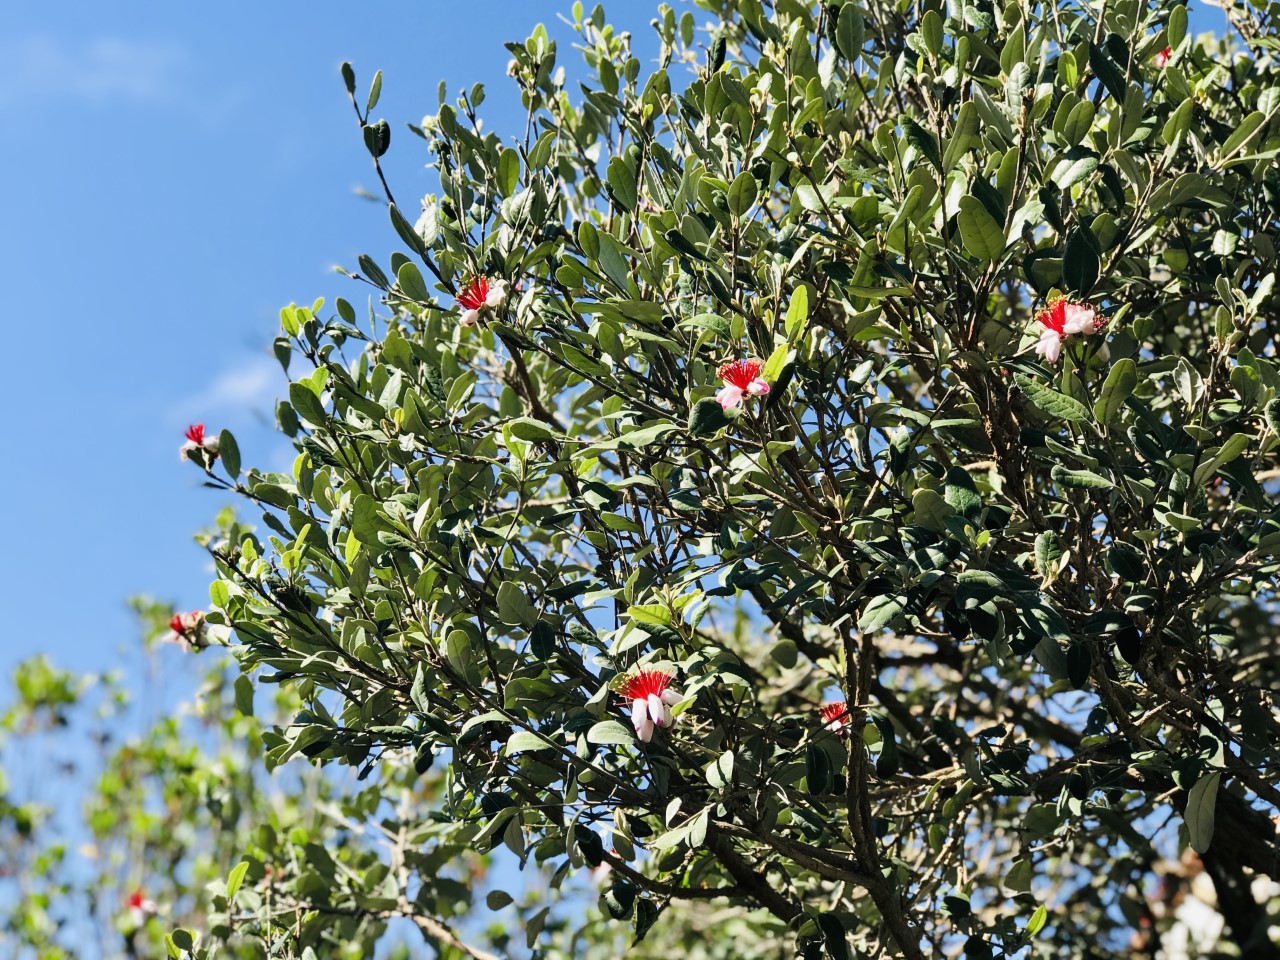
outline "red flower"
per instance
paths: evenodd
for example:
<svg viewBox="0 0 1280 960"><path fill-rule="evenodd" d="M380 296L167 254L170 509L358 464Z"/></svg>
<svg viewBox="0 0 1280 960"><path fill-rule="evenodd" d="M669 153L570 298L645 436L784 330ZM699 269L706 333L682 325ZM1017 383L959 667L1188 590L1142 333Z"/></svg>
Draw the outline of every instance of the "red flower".
<svg viewBox="0 0 1280 960"><path fill-rule="evenodd" d="M1049 362L1056 362L1060 355L1062 342L1074 334L1093 335L1101 330L1107 320L1087 304L1070 301L1065 298L1059 297L1049 301L1036 315L1034 319L1044 327L1034 350Z"/></svg>
<svg viewBox="0 0 1280 960"><path fill-rule="evenodd" d="M192 611L186 614L175 613L169 622L170 629L180 637L185 637L199 627L203 614L199 611Z"/></svg>
<svg viewBox="0 0 1280 960"><path fill-rule="evenodd" d="M1155 67L1162 69L1166 66L1171 57L1172 51L1170 46L1167 46L1154 56L1152 61Z"/></svg>
<svg viewBox="0 0 1280 960"><path fill-rule="evenodd" d="M180 455L184 460L189 458L192 451L201 451L208 456L210 461L218 456L218 438L214 436L206 436L204 424L189 425L185 433L186 442L181 446ZM197 456L197 462L203 462Z"/></svg>
<svg viewBox="0 0 1280 960"><path fill-rule="evenodd" d="M622 680L617 687L619 695L632 702L632 721L638 737L645 742L651 740L655 727L670 727L674 721L670 707L682 700L682 693L669 686L674 674L666 669L642 669Z"/></svg>
<svg viewBox="0 0 1280 960"><path fill-rule="evenodd" d="M490 290L490 286L486 277L482 275L473 278L457 295L457 302L466 310L477 310L486 303Z"/></svg>
<svg viewBox="0 0 1280 960"><path fill-rule="evenodd" d="M718 368L717 375L725 382L725 386L716 394L716 398L724 410L732 409L741 404L744 395L765 395L770 391L770 384L759 376L764 364L758 359L751 358L727 362Z"/></svg>
<svg viewBox="0 0 1280 960"><path fill-rule="evenodd" d="M155 915L158 911L158 907L154 900L149 899L142 889L132 891L127 901L127 906L132 924L135 928L141 926L150 917Z"/></svg>
<svg viewBox="0 0 1280 960"><path fill-rule="evenodd" d="M498 308L505 298L505 290L501 281L491 286L486 276L481 275L472 278L457 294L456 299L464 311L459 319L462 326L473 326L479 318L480 311L485 308Z"/></svg>
<svg viewBox="0 0 1280 960"><path fill-rule="evenodd" d="M820 715L826 728L834 732L839 732L847 728L850 723L849 711L846 701L838 701L823 705L820 709Z"/></svg>

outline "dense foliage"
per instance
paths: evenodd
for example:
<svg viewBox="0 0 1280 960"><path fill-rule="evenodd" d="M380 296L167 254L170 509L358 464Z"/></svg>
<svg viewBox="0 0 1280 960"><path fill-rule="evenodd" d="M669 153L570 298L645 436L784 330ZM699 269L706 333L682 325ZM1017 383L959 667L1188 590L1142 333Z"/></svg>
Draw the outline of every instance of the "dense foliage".
<svg viewBox="0 0 1280 960"><path fill-rule="evenodd" d="M545 30L507 47L528 120L521 131L485 128L481 87L395 136L347 66L343 74L403 249L383 265L363 256L350 275L374 294L367 316L346 301L285 309L275 353L293 380L277 421L298 449L291 474L245 471L230 433L189 451L211 478L261 508L257 531L229 520L207 542L219 571L204 625L228 629L245 678L286 687L298 713L261 736L269 768L294 760L357 771L365 828L401 838L390 852L268 831L244 846L241 892L217 902L194 956L321 954L394 916L410 917L443 955L598 956L684 953L696 956L1126 957L1154 947L1165 918L1148 901L1152 863L1193 847L1213 883L1228 951L1270 958L1273 911L1255 880L1280 877L1275 574L1279 567L1276 231L1280 220L1280 85L1274 3L1230 7L1231 38L1189 35L1187 8L1164 0L1085 3L698 0L703 15L659 9L660 62L643 64L600 11L573 14L590 81L570 87ZM497 846L546 878L548 897L516 891L520 929L458 936L473 886L448 867ZM420 153L439 176L419 209L381 175L388 149ZM581 915L583 882L601 890L590 920L567 924L556 899ZM270 870L271 888L302 920L254 892Z"/></svg>

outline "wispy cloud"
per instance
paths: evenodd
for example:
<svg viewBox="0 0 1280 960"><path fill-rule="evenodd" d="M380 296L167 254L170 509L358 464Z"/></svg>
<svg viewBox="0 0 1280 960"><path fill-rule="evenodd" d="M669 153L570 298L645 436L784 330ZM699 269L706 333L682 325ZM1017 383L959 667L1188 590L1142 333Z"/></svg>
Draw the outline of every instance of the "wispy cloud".
<svg viewBox="0 0 1280 960"><path fill-rule="evenodd" d="M269 357L260 355L247 355L215 376L207 387L175 404L173 408L179 419L192 418L207 419L239 413L264 414L269 422L274 406L274 400L285 392L285 381L279 364Z"/></svg>
<svg viewBox="0 0 1280 960"><path fill-rule="evenodd" d="M109 36L76 40L44 34L0 38L0 62L5 63L6 81L0 88L0 111L65 99L102 107L120 103L154 104L175 101L179 72L189 58L179 45L158 41L132 40Z"/></svg>

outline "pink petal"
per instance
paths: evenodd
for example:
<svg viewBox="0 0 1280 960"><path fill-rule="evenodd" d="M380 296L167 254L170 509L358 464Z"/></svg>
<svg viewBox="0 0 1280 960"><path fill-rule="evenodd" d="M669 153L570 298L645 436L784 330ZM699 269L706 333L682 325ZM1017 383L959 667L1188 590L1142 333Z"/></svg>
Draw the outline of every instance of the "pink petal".
<svg viewBox="0 0 1280 960"><path fill-rule="evenodd" d="M683 693L676 688L668 687L661 693L661 698L665 704L674 705L680 702L684 697Z"/></svg>
<svg viewBox="0 0 1280 960"><path fill-rule="evenodd" d="M770 386L767 381L757 378L751 382L747 388L747 393L754 395L767 395L770 391Z"/></svg>
<svg viewBox="0 0 1280 960"><path fill-rule="evenodd" d="M743 395L742 389L732 385L726 385L715 395L723 410L729 410L735 408L741 404Z"/></svg>

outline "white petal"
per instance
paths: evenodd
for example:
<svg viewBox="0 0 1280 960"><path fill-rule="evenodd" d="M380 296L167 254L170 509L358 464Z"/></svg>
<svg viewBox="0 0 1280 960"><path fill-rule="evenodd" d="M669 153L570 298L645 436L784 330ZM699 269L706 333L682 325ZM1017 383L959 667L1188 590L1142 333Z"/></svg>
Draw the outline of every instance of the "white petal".
<svg viewBox="0 0 1280 960"><path fill-rule="evenodd" d="M505 289L499 285L495 285L490 291L485 302L487 307L494 308L501 306L505 299Z"/></svg>
<svg viewBox="0 0 1280 960"><path fill-rule="evenodd" d="M1067 304L1064 311L1063 335L1088 334L1096 333L1096 315L1093 309L1085 306L1074 304Z"/></svg>
<svg viewBox="0 0 1280 960"><path fill-rule="evenodd" d="M642 724L636 729L637 735L640 740L647 743L651 741L654 731L654 725L646 710Z"/></svg>
<svg viewBox="0 0 1280 960"><path fill-rule="evenodd" d="M470 327L476 325L478 318L478 310L468 310L463 312L460 318L460 324L465 327Z"/></svg>
<svg viewBox="0 0 1280 960"><path fill-rule="evenodd" d="M670 706L663 703L663 721L661 725L665 728L669 728L673 726L674 720Z"/></svg>
<svg viewBox="0 0 1280 960"><path fill-rule="evenodd" d="M634 699L632 707L632 720L633 726L638 735L642 735L642 731L645 724L649 722L648 711L648 705L646 699Z"/></svg>
<svg viewBox="0 0 1280 960"><path fill-rule="evenodd" d="M684 699L683 693L676 688L668 687L661 693L661 698L665 704L674 705Z"/></svg>
<svg viewBox="0 0 1280 960"><path fill-rule="evenodd" d="M1041 334L1040 338L1035 347L1035 352L1041 355L1049 362L1056 362L1060 356L1062 339L1058 333L1050 329L1046 329Z"/></svg>
<svg viewBox="0 0 1280 960"><path fill-rule="evenodd" d="M740 405L742 401L743 391L738 387L731 385L725 385L716 395L716 399L724 410L730 410Z"/></svg>
<svg viewBox="0 0 1280 960"><path fill-rule="evenodd" d="M651 693L647 699L649 713L655 723L659 726L664 726L664 712L666 708L659 696Z"/></svg>

